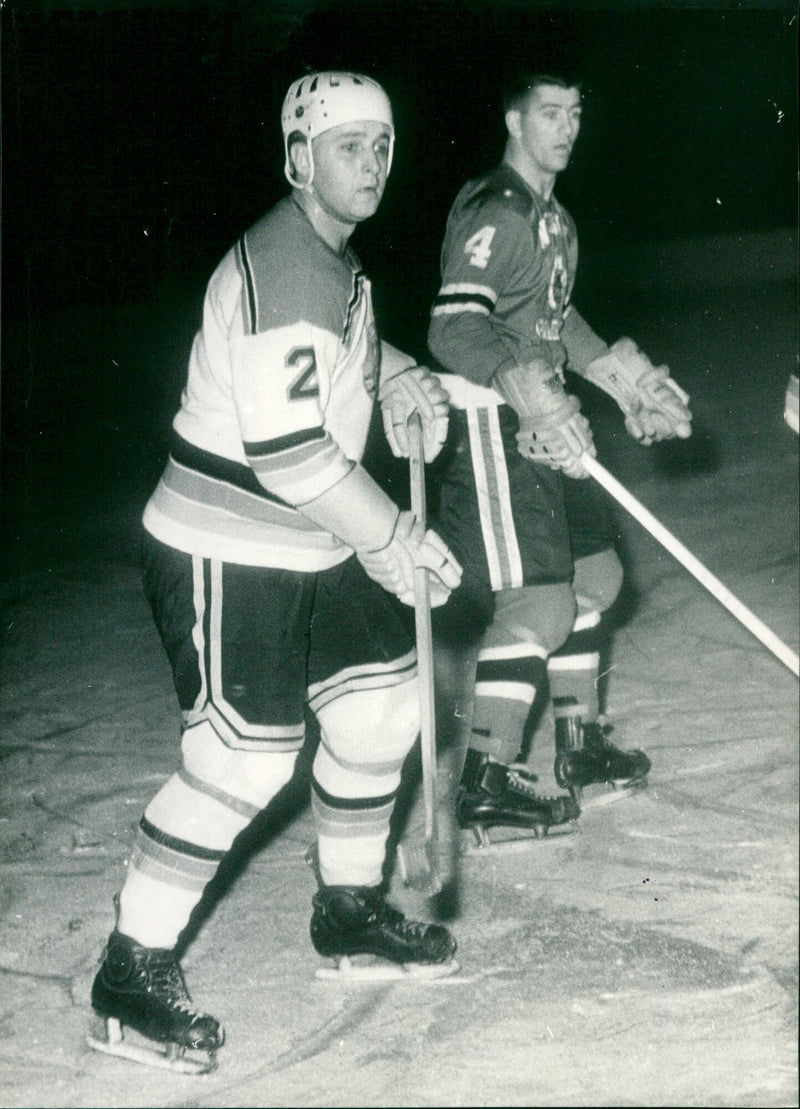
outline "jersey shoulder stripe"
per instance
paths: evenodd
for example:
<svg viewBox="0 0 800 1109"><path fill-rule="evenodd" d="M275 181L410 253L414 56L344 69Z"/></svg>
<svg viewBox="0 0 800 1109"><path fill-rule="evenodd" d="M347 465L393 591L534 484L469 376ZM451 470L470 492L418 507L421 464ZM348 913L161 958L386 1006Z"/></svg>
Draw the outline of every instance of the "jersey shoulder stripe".
<svg viewBox="0 0 800 1109"><path fill-rule="evenodd" d="M243 314L245 334L251 335L258 333L258 307L255 289L255 280L245 238L243 235L235 245L234 250L236 264L242 276L243 290Z"/></svg>

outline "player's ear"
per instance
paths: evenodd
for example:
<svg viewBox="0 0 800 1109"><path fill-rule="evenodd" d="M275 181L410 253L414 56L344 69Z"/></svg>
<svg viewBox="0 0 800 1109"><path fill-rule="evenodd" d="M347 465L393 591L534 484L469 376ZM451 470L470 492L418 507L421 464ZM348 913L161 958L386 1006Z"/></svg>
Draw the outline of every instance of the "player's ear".
<svg viewBox="0 0 800 1109"><path fill-rule="evenodd" d="M311 164L309 148L309 144L305 137L299 136L290 140L289 149L289 157L293 170L293 179L301 185L307 182L311 175Z"/></svg>
<svg viewBox="0 0 800 1109"><path fill-rule="evenodd" d="M509 109L505 114L505 120L507 129L510 135L518 141L521 135L521 112L517 109Z"/></svg>

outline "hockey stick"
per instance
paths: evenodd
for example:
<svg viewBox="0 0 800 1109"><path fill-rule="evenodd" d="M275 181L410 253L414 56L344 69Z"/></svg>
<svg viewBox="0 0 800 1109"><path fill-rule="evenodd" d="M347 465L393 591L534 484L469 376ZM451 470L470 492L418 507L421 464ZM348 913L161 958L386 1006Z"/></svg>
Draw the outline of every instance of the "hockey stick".
<svg viewBox="0 0 800 1109"><path fill-rule="evenodd" d="M584 453L581 460L588 473L680 562L686 567L715 598L719 601L790 670L800 678L800 664L797 655L729 590L666 528L622 485L594 458Z"/></svg>
<svg viewBox="0 0 800 1109"><path fill-rule="evenodd" d="M442 890L436 788L437 767L436 744L433 650L428 570L424 567L417 567L414 572L415 620L420 708L420 736L423 792L425 815L425 855L428 873L427 878L434 894ZM413 412L408 422L411 502L412 512L421 524L426 527L426 498L422 426L419 413Z"/></svg>

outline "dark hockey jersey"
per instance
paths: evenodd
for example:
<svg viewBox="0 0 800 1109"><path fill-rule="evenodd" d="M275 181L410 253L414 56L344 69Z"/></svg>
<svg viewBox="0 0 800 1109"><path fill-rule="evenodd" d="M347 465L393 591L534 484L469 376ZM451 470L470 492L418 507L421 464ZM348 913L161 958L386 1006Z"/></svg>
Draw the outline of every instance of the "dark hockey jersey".
<svg viewBox="0 0 800 1109"><path fill-rule="evenodd" d="M590 360L605 352L606 346L570 305L578 256L577 232L571 216L555 198L543 199L505 162L491 172L466 184L460 191L449 214L441 255L442 284L433 305L428 337L429 349L447 373L441 378L456 407L503 403L490 384L498 370L542 359L560 372L568 360L580 372Z"/></svg>
<svg viewBox="0 0 800 1109"><path fill-rule="evenodd" d="M380 347L376 333L369 285L352 250L339 257L320 239L299 206L288 196L252 227L226 255L209 281L201 326L192 346L186 387L173 426L173 442L168 464L144 512L144 526L159 540L185 552L242 564L265 565L308 571L329 568L352 553L339 539L316 526L295 507L315 499L342 479L363 455L380 363Z"/></svg>

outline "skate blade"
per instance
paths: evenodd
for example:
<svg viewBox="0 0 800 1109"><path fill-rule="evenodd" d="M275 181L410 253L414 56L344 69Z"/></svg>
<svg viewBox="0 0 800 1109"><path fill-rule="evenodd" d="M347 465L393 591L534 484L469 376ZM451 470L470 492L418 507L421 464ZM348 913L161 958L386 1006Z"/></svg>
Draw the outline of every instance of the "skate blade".
<svg viewBox="0 0 800 1109"><path fill-rule="evenodd" d="M517 829L502 826L489 829L482 826L476 826L463 834L459 845L461 855L483 856L491 854L530 850L532 845L553 844L580 831L574 820L560 825L542 826L537 830Z"/></svg>
<svg viewBox="0 0 800 1109"><path fill-rule="evenodd" d="M580 804L581 812L626 800L647 788L648 783L646 778L632 781L627 780L615 781L605 784L599 783L588 786L582 788Z"/></svg>
<svg viewBox="0 0 800 1109"><path fill-rule="evenodd" d="M218 1064L215 1056L172 1044L161 1045L144 1037L139 1037L139 1043L132 1039L124 1039L121 1023L114 1018L106 1018L105 1023L105 1038L95 1035L87 1036L87 1045L95 1051L159 1069L169 1070L175 1073L194 1075L206 1074L216 1069ZM129 1029L129 1036L139 1035Z"/></svg>
<svg viewBox="0 0 800 1109"><path fill-rule="evenodd" d="M335 966L318 967L314 974L317 979L331 981L335 980L358 983L373 983L389 981L413 981L417 983L437 983L450 984L467 982L472 980L459 975L460 965L455 959L445 963L430 964L414 963L399 964L381 960L374 957L346 956L340 959ZM372 961L360 961L364 959Z"/></svg>

